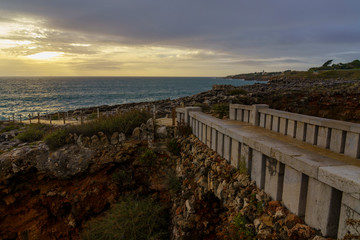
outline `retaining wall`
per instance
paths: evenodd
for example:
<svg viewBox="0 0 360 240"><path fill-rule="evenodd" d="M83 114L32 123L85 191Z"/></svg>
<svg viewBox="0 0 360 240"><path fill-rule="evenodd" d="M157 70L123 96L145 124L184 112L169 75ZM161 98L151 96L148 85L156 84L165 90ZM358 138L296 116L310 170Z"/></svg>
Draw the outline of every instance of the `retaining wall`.
<svg viewBox="0 0 360 240"><path fill-rule="evenodd" d="M313 134L321 143L323 136L320 132L325 132L320 127L331 128L330 135L326 135L327 147L335 144L330 138L339 136L331 134L335 130L347 131L345 134L341 133L341 139L338 144L348 144L345 153L354 156L351 146L355 146L359 142L354 142L347 136L353 136L359 127L345 122L343 126L327 125L334 120L321 121L317 118L296 114L296 119L292 114L275 110L271 111L264 105L249 106L232 104L230 110L230 116L232 120L221 120L204 113L197 107L177 108L177 122L183 122L191 126L195 135L202 141L237 168L245 164L251 177L256 183L258 187L263 189L275 200L280 200L292 212L303 218L308 225L320 230L322 234L326 236L342 238L346 233L357 233L345 223L347 219L360 220L360 168L314 152L296 146L285 141L270 137L260 131L254 131L253 125L259 125L273 131L279 132L294 138L297 137L289 134L298 131L301 124L294 124L292 120L316 126L318 130L310 131L313 127L305 128L302 135ZM245 124L234 120L240 120L249 123Z"/></svg>

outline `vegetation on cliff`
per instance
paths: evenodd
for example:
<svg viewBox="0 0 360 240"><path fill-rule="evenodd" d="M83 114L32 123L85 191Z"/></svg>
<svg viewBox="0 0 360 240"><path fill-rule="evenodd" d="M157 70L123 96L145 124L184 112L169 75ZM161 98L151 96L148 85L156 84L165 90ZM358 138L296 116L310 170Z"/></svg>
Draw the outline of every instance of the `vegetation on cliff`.
<svg viewBox="0 0 360 240"><path fill-rule="evenodd" d="M360 60L355 60L351 62L347 63L341 63L329 65L332 63L332 60L327 60L322 66L318 67L313 67L306 71L293 71L289 70L282 72L259 72L243 74L231 75L225 78L239 79L252 80L256 80L269 81L283 79L298 79L296 80L309 79L317 80L326 79L338 79L338 78L350 80L351 79L356 80L360 80Z"/></svg>

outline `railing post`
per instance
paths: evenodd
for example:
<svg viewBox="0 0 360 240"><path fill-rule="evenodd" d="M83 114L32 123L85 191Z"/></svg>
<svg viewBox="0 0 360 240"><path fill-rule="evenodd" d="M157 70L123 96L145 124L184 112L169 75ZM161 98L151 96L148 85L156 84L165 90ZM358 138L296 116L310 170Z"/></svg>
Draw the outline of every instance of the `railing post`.
<svg viewBox="0 0 360 240"><path fill-rule="evenodd" d="M15 122L15 114L13 112L12 117L12 121Z"/></svg>
<svg viewBox="0 0 360 240"><path fill-rule="evenodd" d="M37 114L38 118L38 122L40 125L40 113L39 112Z"/></svg>
<svg viewBox="0 0 360 240"><path fill-rule="evenodd" d="M196 111L200 112L202 111L201 107L185 107L185 112L184 123L186 124L190 124L190 117L189 113L192 111Z"/></svg>
<svg viewBox="0 0 360 240"><path fill-rule="evenodd" d="M52 116L51 115L47 115L49 116L50 124L51 126L52 124Z"/></svg>
<svg viewBox="0 0 360 240"><path fill-rule="evenodd" d="M66 124L66 120L65 111L63 114L63 120L64 126Z"/></svg>
<svg viewBox="0 0 360 240"><path fill-rule="evenodd" d="M31 125L31 115L29 113L28 117L29 115L29 122Z"/></svg>
<svg viewBox="0 0 360 240"><path fill-rule="evenodd" d="M23 115L19 114L19 120L21 124L22 122L22 116Z"/></svg>
<svg viewBox="0 0 360 240"><path fill-rule="evenodd" d="M250 123L253 125L258 126L260 121L259 114L258 114L260 109L269 108L269 106L265 104L256 104L252 105L253 107L253 108L250 115Z"/></svg>
<svg viewBox="0 0 360 240"><path fill-rule="evenodd" d="M176 118L176 112L174 107L172 110L172 126L175 126Z"/></svg>
<svg viewBox="0 0 360 240"><path fill-rule="evenodd" d="M101 118L100 117L100 111L98 107L97 109L97 119Z"/></svg>

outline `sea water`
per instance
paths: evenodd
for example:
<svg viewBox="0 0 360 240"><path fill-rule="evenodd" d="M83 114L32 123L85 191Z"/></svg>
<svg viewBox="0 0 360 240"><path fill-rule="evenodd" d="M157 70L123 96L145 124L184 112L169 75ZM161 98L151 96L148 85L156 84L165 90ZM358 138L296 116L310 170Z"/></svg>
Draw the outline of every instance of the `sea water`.
<svg viewBox="0 0 360 240"><path fill-rule="evenodd" d="M135 102L153 101L170 98L171 99L192 95L205 91L210 90L214 84L230 84L236 86L256 84L256 81L248 81L233 79L229 79L206 77L0 77L0 120L5 120L14 114L16 119L21 114L24 118L32 113L37 114L39 111L41 114L67 111L87 107L105 105L111 105Z"/></svg>

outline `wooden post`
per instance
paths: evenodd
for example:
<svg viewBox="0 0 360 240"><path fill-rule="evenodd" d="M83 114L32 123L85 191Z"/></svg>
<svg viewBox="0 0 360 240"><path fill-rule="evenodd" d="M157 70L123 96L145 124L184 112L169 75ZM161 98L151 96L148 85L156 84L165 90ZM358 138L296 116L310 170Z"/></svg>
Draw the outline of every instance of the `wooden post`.
<svg viewBox="0 0 360 240"><path fill-rule="evenodd" d="M66 120L65 113L63 113L63 120L64 126L66 124Z"/></svg>
<svg viewBox="0 0 360 240"><path fill-rule="evenodd" d="M15 114L13 112L12 117L12 121L15 122Z"/></svg>
<svg viewBox="0 0 360 240"><path fill-rule="evenodd" d="M52 118L51 114L49 115L47 116L49 116L50 124L51 126L52 124Z"/></svg>
<svg viewBox="0 0 360 240"><path fill-rule="evenodd" d="M20 113L19 116L20 123L22 123L22 115Z"/></svg>
<svg viewBox="0 0 360 240"><path fill-rule="evenodd" d="M83 111L80 112L81 126L83 123Z"/></svg>
<svg viewBox="0 0 360 240"><path fill-rule="evenodd" d="M98 107L97 110L97 119L100 119L100 111Z"/></svg>
<svg viewBox="0 0 360 240"><path fill-rule="evenodd" d="M31 115L29 113L28 117L29 115L29 121L31 125Z"/></svg>
<svg viewBox="0 0 360 240"><path fill-rule="evenodd" d="M38 117L38 122L40 125L40 113L39 112L37 113Z"/></svg>
<svg viewBox="0 0 360 240"><path fill-rule="evenodd" d="M176 112L174 107L172 110L172 126L175 126Z"/></svg>

